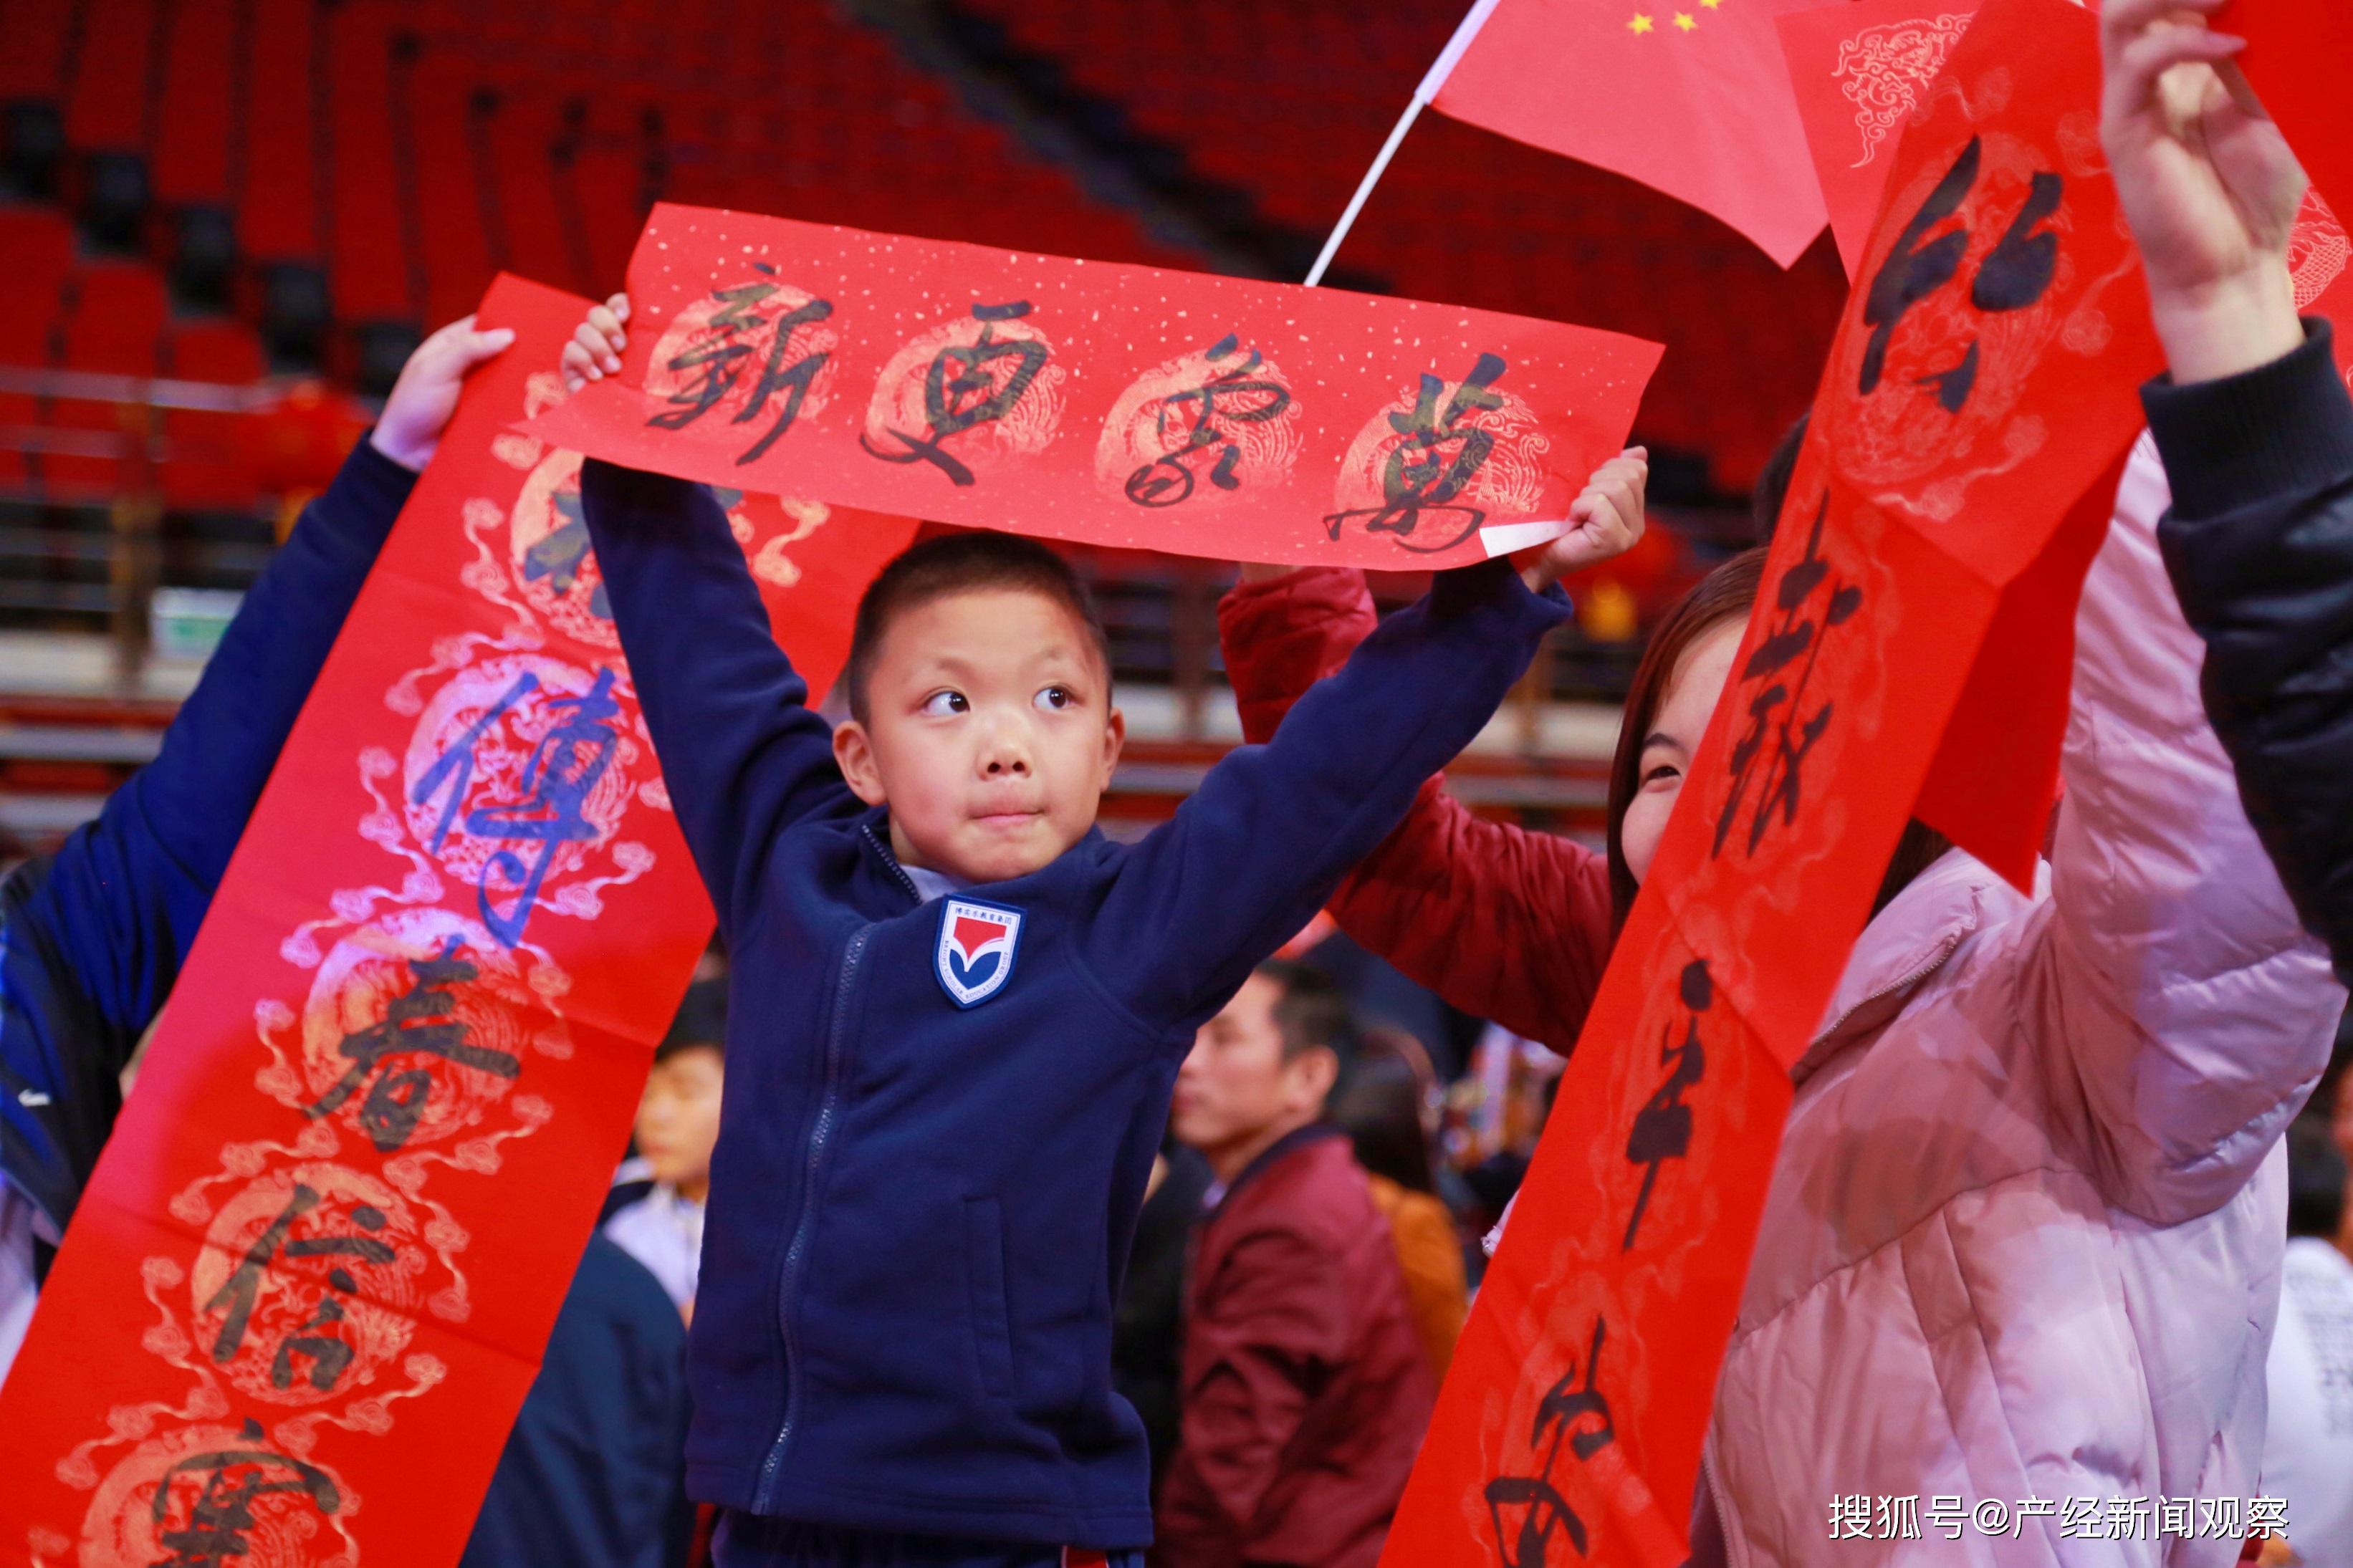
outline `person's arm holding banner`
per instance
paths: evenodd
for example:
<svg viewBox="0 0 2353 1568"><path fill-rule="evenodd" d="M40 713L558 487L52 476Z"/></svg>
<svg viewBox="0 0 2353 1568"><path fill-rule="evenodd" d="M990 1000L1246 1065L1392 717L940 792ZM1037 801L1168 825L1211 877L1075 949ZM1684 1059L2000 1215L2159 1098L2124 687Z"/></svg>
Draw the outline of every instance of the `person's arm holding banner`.
<svg viewBox="0 0 2353 1568"><path fill-rule="evenodd" d="M776 642L764 605L720 503L705 486L590 459L580 473L583 512L642 710L681 826L729 938L756 884L762 855L777 830L813 812L858 805L834 766L831 725L809 708L807 687ZM591 313L564 353L561 366L570 388L617 371L628 317L627 297L617 295Z"/></svg>
<svg viewBox="0 0 2353 1568"><path fill-rule="evenodd" d="M248 595L152 760L111 795L98 819L70 835L54 857L18 868L0 889L0 1174L38 1210L49 1244L61 1234L121 1107L118 1078L168 993L287 737L393 524L448 419L468 370L506 347L512 333L475 331L470 317L436 332L411 356L370 436L352 451L330 489L312 501ZM15 1346L0 1343L0 1369Z"/></svg>
<svg viewBox="0 0 2353 1568"><path fill-rule="evenodd" d="M2172 374L2146 391L2145 406L2173 485L2174 507L2159 526L2160 543L2185 614L2206 644L2203 686L2208 713L2236 769L2246 809L2308 928L2330 943L2341 973L2353 972L2353 405L2335 367L2328 323L2299 324L2286 257L2305 184L2293 153L2240 82L2206 71L2160 82L2165 67L2233 54L2237 39L2161 19L2183 9L2212 13L2220 1L2160 8L2139 0L2106 13L2110 150L2147 265L2156 318Z"/></svg>
<svg viewBox="0 0 2353 1568"><path fill-rule="evenodd" d="M2257 1172L2326 1065L2344 995L2260 853L2226 755L2200 705L2200 645L2179 611L2158 550L2158 520L2172 498L2146 445L2126 471L2109 539L2087 580L2078 617L2074 700L2063 765L2067 789L2053 850L2052 914L2038 937L2083 1104L2093 1162L2114 1205L2154 1225L2187 1224L2251 1194ZM2211 68L2232 41L2173 21L2175 0L2116 0L2102 16L2107 80L2103 134L2149 277L2153 312L2179 382L2292 370L2300 340L2284 254L2303 182L2277 133L2238 103ZM2263 466L2235 448L2269 447L2281 430L2237 424L2224 405L2209 401L2190 417L2166 398L2199 393L2193 384L2148 395L2174 491L2201 511L2225 489L2264 493Z"/></svg>
<svg viewBox="0 0 2353 1568"><path fill-rule="evenodd" d="M1341 883L1329 906L1342 930L1452 1005L1567 1053L1574 1045L1609 955L1614 931L1606 858L1569 838L1483 820L1431 779L1424 784L1405 821ZM1284 569L1245 565L1241 582L1219 606L1221 642L1246 741L1262 744L1307 688L1339 667L1377 623L1361 572L1335 568ZM1527 574L1534 587L1621 554L1641 537L1647 454L1637 447L1597 469L1569 513L1575 528L1540 553Z"/></svg>

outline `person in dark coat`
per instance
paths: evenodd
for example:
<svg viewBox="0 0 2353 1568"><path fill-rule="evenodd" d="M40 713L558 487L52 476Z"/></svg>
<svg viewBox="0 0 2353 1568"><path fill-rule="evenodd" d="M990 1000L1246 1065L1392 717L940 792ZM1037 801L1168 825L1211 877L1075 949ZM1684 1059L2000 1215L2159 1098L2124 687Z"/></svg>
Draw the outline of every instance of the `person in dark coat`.
<svg viewBox="0 0 2353 1568"><path fill-rule="evenodd" d="M2110 44L2108 152L2147 275L2154 318L2170 373L2144 390L2144 405L2172 489L2173 507L2158 526L2159 543L2187 619L2207 645L2202 689L2212 727L2233 762L2247 813L2306 926L2330 945L2340 976L2353 976L2353 403L2334 363L2330 325L2300 321L2288 255L2306 187L2294 153L2252 98L2209 72L2195 100L2161 89L2151 63L2226 58L2238 40L2203 29L2176 35L2168 48L2130 45L2175 11L2156 0L2132 0L2102 12ZM2211 14L2221 0L2190 0L2188 9Z"/></svg>
<svg viewBox="0 0 2353 1568"><path fill-rule="evenodd" d="M1202 1152L1218 1182L1214 1206L1196 1237L1184 1332L1182 1433L1156 1516L1158 1568L1243 1568L1250 1564L1314 1564L1318 1568L1374 1568L1434 1405L1436 1381L1418 1331L1393 1236L1345 1131L1322 1120L1340 1065L1332 1044L1346 1029L1346 1005L1328 979L1302 964L1265 963L1202 1030L1178 1077L1173 1124L1179 1138Z"/></svg>
<svg viewBox="0 0 2353 1568"><path fill-rule="evenodd" d="M29 1321L35 1295L121 1110L120 1076L172 987L280 752L385 540L454 409L465 373L513 341L511 331L476 331L470 317L434 334L409 359L375 428L354 447L331 487L312 502L249 592L152 761L115 792L97 819L72 833L54 855L25 860L0 879L0 1380L5 1378Z"/></svg>
<svg viewBox="0 0 2353 1568"><path fill-rule="evenodd" d="M684 1490L683 1448L690 1411L685 1381L685 1323L661 1285L648 1268L601 1234L591 1237L557 1318L541 1366L507 1441L459 1568L678 1568L686 1562L696 1517Z"/></svg>

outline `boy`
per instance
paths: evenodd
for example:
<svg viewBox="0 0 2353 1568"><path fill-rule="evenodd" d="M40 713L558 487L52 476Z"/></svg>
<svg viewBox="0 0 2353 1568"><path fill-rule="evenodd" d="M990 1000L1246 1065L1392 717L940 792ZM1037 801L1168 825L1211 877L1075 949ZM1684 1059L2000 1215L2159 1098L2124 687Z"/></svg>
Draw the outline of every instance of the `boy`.
<svg viewBox="0 0 2353 1568"><path fill-rule="evenodd" d="M1152 1531L1142 1428L1110 1384L1111 1310L1178 1065L1204 1024L1400 817L1419 784L1478 733L1567 604L1531 593L1503 563L1442 575L1430 597L1374 633L1346 668L1301 701L1273 743L1228 757L1169 823L1133 847L1109 842L1093 823L1123 742L1102 627L1061 558L1034 542L972 532L921 542L889 565L861 599L846 679L851 718L830 730L780 650L723 513L702 488L592 461L582 471L583 509L671 800L714 901L733 964L729 1066L691 1350L690 1490L721 1506L720 1565L851 1563L1008 1568L1136 1560ZM627 303L596 308L564 357L574 383L617 369Z"/></svg>
<svg viewBox="0 0 2353 1568"><path fill-rule="evenodd" d="M697 1285L712 1156L718 1136L724 1075L724 984L713 978L692 984L668 1036L657 1048L635 1121L635 1146L653 1181L649 1191L615 1211L603 1226L605 1235L648 1268L681 1312L691 1320Z"/></svg>

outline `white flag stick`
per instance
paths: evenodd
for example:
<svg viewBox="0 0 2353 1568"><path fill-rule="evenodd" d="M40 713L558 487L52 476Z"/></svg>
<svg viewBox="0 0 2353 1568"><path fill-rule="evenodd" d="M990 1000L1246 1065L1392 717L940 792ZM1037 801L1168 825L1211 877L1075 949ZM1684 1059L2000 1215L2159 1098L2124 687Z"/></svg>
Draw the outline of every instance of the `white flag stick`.
<svg viewBox="0 0 2353 1568"><path fill-rule="evenodd" d="M1398 121L1352 197L1304 280L1307 287L1318 286L1369 196L1424 106L1432 101L1501 0L1476 0L1418 88L1409 106Z"/></svg>

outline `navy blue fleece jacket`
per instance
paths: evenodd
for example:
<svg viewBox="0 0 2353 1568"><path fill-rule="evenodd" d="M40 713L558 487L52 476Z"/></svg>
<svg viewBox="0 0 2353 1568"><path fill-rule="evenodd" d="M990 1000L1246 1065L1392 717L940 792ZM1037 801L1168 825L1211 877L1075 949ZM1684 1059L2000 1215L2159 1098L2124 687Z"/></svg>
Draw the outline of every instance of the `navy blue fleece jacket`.
<svg viewBox="0 0 2353 1568"><path fill-rule="evenodd" d="M1112 1388L1112 1311L1176 1070L1195 1033L1400 819L1420 785L1478 733L1567 606L1528 593L1504 562L1443 574L1430 596L1381 626L1341 671L1299 701L1271 744L1240 748L1214 768L1171 821L1132 846L1091 834L1039 872L925 903L889 849L888 807L863 807L834 767L829 729L780 649L722 510L702 487L590 462L582 472L584 509L629 666L686 838L711 891L733 959L727 1080L690 1353L689 1487L700 1499L758 1513L855 1527L1118 1550L1150 1540L1146 1445L1135 1413ZM944 947L978 904L981 921L1019 921L1010 943L958 973L976 982L1009 975L968 1006L950 993Z"/></svg>

